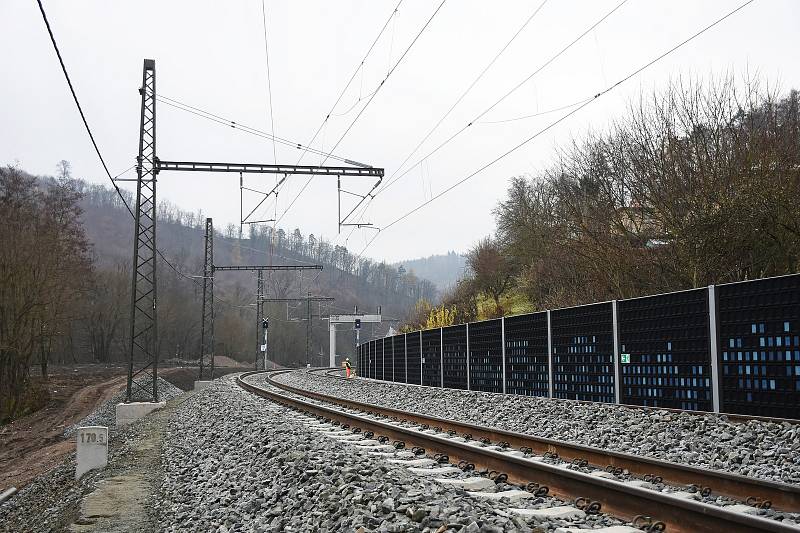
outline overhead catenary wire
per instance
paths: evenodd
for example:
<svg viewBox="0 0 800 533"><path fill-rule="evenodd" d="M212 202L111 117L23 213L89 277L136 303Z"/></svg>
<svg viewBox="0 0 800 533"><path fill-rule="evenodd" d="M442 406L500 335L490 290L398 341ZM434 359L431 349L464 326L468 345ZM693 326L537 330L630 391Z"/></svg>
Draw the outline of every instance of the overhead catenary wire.
<svg viewBox="0 0 800 533"><path fill-rule="evenodd" d="M262 0L262 17L266 64L266 73L271 131L273 138L273 158L274 164L277 164L276 145L274 138L275 133L274 122L274 117L271 84L271 78L269 62L269 52L267 26L266 15L265 0ZM270 243L269 265L273 265L274 247L274 238L275 226L273 222L273 233ZM277 215L278 197L276 193L275 197L273 211L273 221L275 220ZM272 282L272 271L268 271L268 281ZM277 187L279 182L276 174L275 179L274 191Z"/></svg>
<svg viewBox="0 0 800 533"><path fill-rule="evenodd" d="M38 5L44 22L67 83L88 135L104 170L118 196L131 217L135 219L135 216L119 187L114 180L127 172L137 165L130 167L116 176L112 177L89 125L82 107L78 98L54 35L41 0L37 0ZM198 285L197 280L189 276L177 269L165 256L160 250L156 248L156 252L165 264L179 276L189 280Z"/></svg>
<svg viewBox="0 0 800 533"><path fill-rule="evenodd" d="M313 135L309 142L304 145L297 143L297 148L303 149L297 161L297 165L301 162L306 153L312 153L325 157L320 164L321 167L328 158L332 158L329 153L325 153L320 150L310 148L330 118L346 92L360 71L362 74L362 86L363 84L363 72L364 64L391 21L398 11L403 1L404 0L400 0L385 22L378 34L375 38L362 59L347 82L329 111ZM285 183L281 180L273 191L277 194L281 190ZM270 192L257 204L253 211L259 208L269 196ZM310 177L301 190L300 194L306 189L312 178ZM277 216L273 216L276 225L277 223ZM352 163L350 160L344 160L348 163Z"/></svg>
<svg viewBox="0 0 800 533"><path fill-rule="evenodd" d="M512 122L538 117L550 114L577 106L593 99L594 95L571 103L531 114L503 119L493 120L484 120L479 122L479 124L496 124Z"/></svg>
<svg viewBox="0 0 800 533"><path fill-rule="evenodd" d="M428 19L395 63L389 70L384 78L380 83L376 90L370 97L337 141L329 151L334 152L338 146L352 129L384 85L387 80L403 61L418 40L439 12L447 0L442 0L433 13ZM306 189L310 183L312 178L309 178L278 219L278 223L282 220L298 199Z"/></svg>
<svg viewBox="0 0 800 533"><path fill-rule="evenodd" d="M363 73L364 64L388 26L395 16L404 0L399 0L395 7L383 25L359 64L356 68L329 111L306 146L312 146L323 127L330 118L346 92L359 72L360 71ZM307 150L303 150L297 163L299 164Z"/></svg>
<svg viewBox="0 0 800 533"><path fill-rule="evenodd" d="M262 14L263 30L265 50L266 70L266 79L268 92L269 112L271 131L271 135L273 138L273 160L276 165L277 163L274 120L273 103L271 87L271 80L269 58L269 52L267 28L265 0L262 0Z"/></svg>
<svg viewBox="0 0 800 533"><path fill-rule="evenodd" d="M405 165L411 158L439 127L471 91L475 86L484 76L511 45L541 10L547 2L547 0L543 0L534 10L506 43L501 48L453 103L437 122L409 153L395 171L389 178L390 181Z"/></svg>
<svg viewBox="0 0 800 533"><path fill-rule="evenodd" d="M438 128L484 76L536 16L546 4L548 0L543 0L532 12L512 36L500 49L494 56L440 118L436 123L409 153L389 178L390 181L405 165ZM356 204L344 218L343 220L347 220L360 206L366 202L367 206L373 199L372 192L379 186L376 184L371 191L360 200ZM358 216L358 223L352 227L345 241L348 242L354 232L363 221L363 216L366 211L366 205Z"/></svg>
<svg viewBox="0 0 800 533"><path fill-rule="evenodd" d="M254 127L248 126L240 122L224 117L203 109L164 95L158 93L157 97L158 101L169 106L205 119L219 124L228 127L284 145L309 152L342 162L349 164L357 164L353 160L327 152L312 148L297 142L274 135Z"/></svg>
<svg viewBox="0 0 800 533"><path fill-rule="evenodd" d="M570 49L625 4L629 0L622 0L585 30L557 52L544 63L537 68L494 102L435 148L419 159L400 174L397 175L411 157L437 128L439 124L418 144L410 154L374 194L370 191L370 197L367 203L371 203L376 197L384 192L414 169L454 140L493 109ZM516 34L502 50L497 57L501 54L504 49L516 38ZM530 18L532 19L543 4L537 9ZM491 64L486 66L487 71ZM495 57L492 62L496 61Z"/></svg>
<svg viewBox="0 0 800 533"><path fill-rule="evenodd" d="M382 193L406 175L423 161L429 158L458 137L465 131L505 100L511 95L545 69L580 41L593 30L607 19L625 4L629 0L622 0L601 17L532 72L520 81L493 103L478 114L475 117L432 150L403 172L393 179L390 177L381 189L376 192L375 196ZM398 172L396 171L393 176Z"/></svg>
<svg viewBox="0 0 800 533"><path fill-rule="evenodd" d="M679 49L749 5L756 0L748 0L667 50L631 72L613 84L607 87L582 104L536 132L516 145L448 187L430 199L423 202L383 227L380 232L376 233L359 253L356 258L360 258L363 254L382 232L392 227L431 203L440 198L529 143L541 135L632 78L667 56Z"/></svg>

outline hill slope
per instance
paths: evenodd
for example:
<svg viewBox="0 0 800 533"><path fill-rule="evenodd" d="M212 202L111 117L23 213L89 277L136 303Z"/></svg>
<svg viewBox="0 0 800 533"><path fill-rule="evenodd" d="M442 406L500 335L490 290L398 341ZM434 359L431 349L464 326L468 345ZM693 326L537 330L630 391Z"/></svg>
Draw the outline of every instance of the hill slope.
<svg viewBox="0 0 800 533"><path fill-rule="evenodd" d="M266 296L286 298L303 297L309 294L335 297L333 303L315 303L308 308L305 302L265 304L265 313L270 319L270 351L278 362L285 364L305 363L307 314L312 314L310 351L312 363L318 364L328 353L328 324L319 318L330 313L352 312L356 305L363 312L374 312L379 305L388 321L378 325L365 325L361 338L384 334L393 319L402 319L419 298L434 299L436 289L432 283L383 263L355 258L346 248L303 235L298 228L289 233L279 228L275 234L273 264L322 264L323 270L265 273ZM127 352L130 276L133 230L133 221L114 191L101 186L76 181L75 185L82 193L83 220L87 236L92 244L96 272L95 293L87 313L95 319L76 325L75 338L77 358L84 351L92 354L91 360L123 360ZM159 261L159 346L162 358L196 358L199 352L205 217L202 213L185 212L163 201L159 206L158 247L181 274L174 272L163 261ZM256 272L219 272L215 276L215 353L251 362L256 354L257 336L255 314ZM252 226L246 238L239 240L229 224L224 235L215 229L214 265L264 265L270 263L271 226ZM336 352L353 355L353 335L341 333Z"/></svg>
<svg viewBox="0 0 800 533"><path fill-rule="evenodd" d="M407 271L412 272L418 277L429 280L434 283L439 291L442 292L452 285L463 276L466 260L464 256L453 251L451 251L446 254L433 255L428 257L409 260L398 262L393 265L398 267L403 266Z"/></svg>

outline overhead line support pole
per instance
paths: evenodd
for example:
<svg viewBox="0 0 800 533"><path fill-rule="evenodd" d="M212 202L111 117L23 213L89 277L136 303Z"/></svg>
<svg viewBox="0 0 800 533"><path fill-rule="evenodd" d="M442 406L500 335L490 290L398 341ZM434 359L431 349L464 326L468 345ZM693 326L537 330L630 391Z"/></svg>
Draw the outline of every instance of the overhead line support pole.
<svg viewBox="0 0 800 533"><path fill-rule="evenodd" d="M214 378L214 310L213 306L214 282L213 277L214 273L213 258L213 223L212 218L206 218L203 287L202 315L201 328L201 349L199 365L199 380L203 380L203 376L206 356L210 356L210 379Z"/></svg>
<svg viewBox="0 0 800 533"><path fill-rule="evenodd" d="M257 290L256 313L256 351L255 356L254 369L258 370L258 360L260 359L261 333L262 322L264 317L263 310L264 278L263 280L263 269L257 269Z"/></svg>
<svg viewBox="0 0 800 533"><path fill-rule="evenodd" d="M311 303L310 292L307 299L306 297L307 310L306 337L306 364L308 367L309 363L310 339L311 333Z"/></svg>
<svg viewBox="0 0 800 533"><path fill-rule="evenodd" d="M141 101L139 147L136 166L137 174L137 186L135 207L134 238L131 298L130 342L129 346L127 383L125 401L132 402L135 388L145 394L142 400L158 401L157 372L158 366L157 318L156 249L156 177L158 170L156 152L156 91L155 62L151 59L145 59L143 64L142 85L140 89ZM136 376L149 370L152 378L151 390L135 381Z"/></svg>
<svg viewBox="0 0 800 533"><path fill-rule="evenodd" d="M205 172L240 172L240 204L243 196L243 173L261 173L284 174L283 182L289 174L299 174L325 176L384 177L384 169L371 167L345 159L346 164L358 165L351 167L337 167L265 164L170 161L161 161L156 155L156 89L155 60L144 59L142 73L139 143L136 167L137 173L137 185L134 218L134 239L132 263L130 331L128 357L128 371L125 401L129 402L135 399L158 402L158 358L157 311L156 216L157 212L156 191L157 174L163 170ZM136 377L142 374L150 373L152 389L137 382ZM213 292L213 281L210 286L205 282L207 297ZM240 205L240 239L243 225L242 209ZM274 188L262 202L273 192L278 195ZM213 314L213 303L208 308Z"/></svg>

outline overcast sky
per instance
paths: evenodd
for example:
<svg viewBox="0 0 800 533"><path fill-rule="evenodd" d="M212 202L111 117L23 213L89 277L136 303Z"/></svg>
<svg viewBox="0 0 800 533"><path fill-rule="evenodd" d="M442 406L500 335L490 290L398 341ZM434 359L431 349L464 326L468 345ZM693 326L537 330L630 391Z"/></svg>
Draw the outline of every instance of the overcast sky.
<svg viewBox="0 0 800 533"><path fill-rule="evenodd" d="M549 0L469 94L404 167L398 168L419 142L542 2L448 0L335 150L335 154L386 169L387 178L411 171L371 203L362 220L381 227L478 169L562 116L568 109L513 122L485 123L552 110L592 96L741 4L743 0L629 0L578 43L442 149L415 167L411 166L482 112L612 9L620 0ZM88 119L113 174L132 166L138 148L139 94L143 57L156 59L157 93L266 131L271 131L261 2L43 0L49 19ZM800 2L793 0L757 0L737 14L410 217L379 234L364 255L394 261L467 248L494 229L492 209L504 196L509 177L534 173L552 162L557 147L589 130L603 130L639 93L657 90L679 76L758 75L786 90L800 87L798 44ZM398 1L266 1L274 134L304 145L311 139ZM70 160L74 176L98 183L108 183L69 94L35 0L1 0L0 5L0 164L17 164L34 174L53 174L58 160ZM273 142L158 104L158 157L167 160L273 163ZM338 140L437 7L439 1L405 0L313 145L326 152ZM217 228L239 220L238 175L164 172L158 182L158 198L213 217ZM344 244L357 254L376 233L368 228L338 235L335 178L316 177L279 224ZM306 177L290 177L277 200L279 217L306 181ZM296 164L301 154L297 149L279 145L276 150L279 163ZM245 184L258 190L272 187L274 176L249 175ZM343 181L350 190L365 192L373 182L359 178ZM271 201L254 216L266 219L275 211ZM321 156L306 154L303 164L321 164ZM254 194L245 198L245 211L259 200Z"/></svg>

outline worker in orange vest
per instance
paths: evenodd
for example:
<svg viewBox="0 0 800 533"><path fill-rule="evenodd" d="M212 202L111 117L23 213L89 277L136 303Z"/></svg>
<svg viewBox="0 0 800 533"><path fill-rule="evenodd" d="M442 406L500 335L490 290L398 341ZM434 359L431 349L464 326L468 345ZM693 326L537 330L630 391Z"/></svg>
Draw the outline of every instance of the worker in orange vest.
<svg viewBox="0 0 800 533"><path fill-rule="evenodd" d="M346 377L349 378L351 377L351 364L349 358L345 358L344 364L346 371Z"/></svg>

